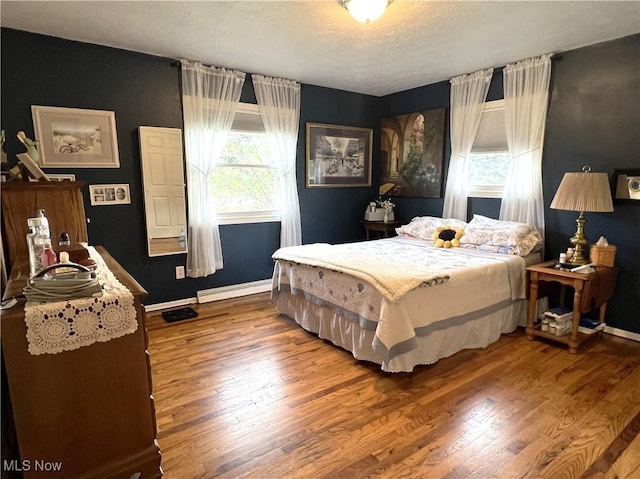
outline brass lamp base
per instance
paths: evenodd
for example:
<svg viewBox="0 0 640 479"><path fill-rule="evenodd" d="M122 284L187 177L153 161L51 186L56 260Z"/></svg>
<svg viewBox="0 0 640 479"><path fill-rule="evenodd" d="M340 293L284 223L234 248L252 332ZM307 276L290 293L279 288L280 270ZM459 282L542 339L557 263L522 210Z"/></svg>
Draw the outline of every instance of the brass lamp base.
<svg viewBox="0 0 640 479"><path fill-rule="evenodd" d="M583 252L588 244L588 240L584 233L584 226L587 221L586 220L583 215L582 211L576 221L577 227L576 233L570 240L571 244L574 245L574 253L570 261L571 264L580 265L588 264L588 260L584 256Z"/></svg>

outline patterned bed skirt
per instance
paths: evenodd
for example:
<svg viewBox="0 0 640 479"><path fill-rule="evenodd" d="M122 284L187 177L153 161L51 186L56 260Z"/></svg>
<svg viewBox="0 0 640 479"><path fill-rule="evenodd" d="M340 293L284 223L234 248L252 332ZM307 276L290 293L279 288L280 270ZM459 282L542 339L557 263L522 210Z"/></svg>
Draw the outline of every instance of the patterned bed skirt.
<svg viewBox="0 0 640 479"><path fill-rule="evenodd" d="M375 334L374 330L362 328L358 321L343 314L337 309L307 301L303 295L294 295L282 290L273 300L279 312L293 319L304 329L352 353L354 358L379 364L384 372L411 372L415 366L432 364L443 358L448 357L464 349L484 348L498 340L502 334L513 332L517 327L526 325L528 301L518 300L478 318L435 331L425 336L418 336L416 348L393 357L388 361L382 360L373 348Z"/></svg>

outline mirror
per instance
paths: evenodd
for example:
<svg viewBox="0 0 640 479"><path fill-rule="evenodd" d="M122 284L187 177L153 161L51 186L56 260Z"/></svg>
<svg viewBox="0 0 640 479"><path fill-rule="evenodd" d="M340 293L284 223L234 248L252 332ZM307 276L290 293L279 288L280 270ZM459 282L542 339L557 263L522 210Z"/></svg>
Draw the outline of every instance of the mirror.
<svg viewBox="0 0 640 479"><path fill-rule="evenodd" d="M640 204L640 169L628 169L626 170L614 170L612 184L613 198L615 202Z"/></svg>
<svg viewBox="0 0 640 479"><path fill-rule="evenodd" d="M139 130L140 148L148 249L149 256L159 256L183 253L187 252L186 233L186 217L182 133L182 129L140 126Z"/></svg>

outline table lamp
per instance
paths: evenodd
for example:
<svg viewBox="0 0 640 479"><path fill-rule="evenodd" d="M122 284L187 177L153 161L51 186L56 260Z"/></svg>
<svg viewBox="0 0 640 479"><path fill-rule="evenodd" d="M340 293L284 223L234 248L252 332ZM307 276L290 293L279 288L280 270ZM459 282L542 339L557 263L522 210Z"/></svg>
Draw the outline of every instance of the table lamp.
<svg viewBox="0 0 640 479"><path fill-rule="evenodd" d="M574 247L574 253L569 264L582 265L589 263L584 256L584 248L588 244L588 240L584 233L584 226L586 222L583 212L613 212L613 206L608 177L607 173L592 173L590 166L584 166L581 172L569 172L565 174L550 205L552 209L566 210L580 212L579 216L576 221L577 227L576 234L569 240Z"/></svg>

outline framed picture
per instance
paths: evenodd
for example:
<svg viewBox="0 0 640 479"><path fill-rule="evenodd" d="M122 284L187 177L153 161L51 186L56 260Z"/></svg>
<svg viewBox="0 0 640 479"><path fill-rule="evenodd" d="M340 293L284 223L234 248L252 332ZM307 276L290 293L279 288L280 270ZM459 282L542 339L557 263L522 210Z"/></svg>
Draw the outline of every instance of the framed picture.
<svg viewBox="0 0 640 479"><path fill-rule="evenodd" d="M19 160L20 164L24 166L28 172L29 176L37 180L42 180L49 181L48 177L40 168L37 163L33 160L29 154L25 153L21 153L16 155Z"/></svg>
<svg viewBox="0 0 640 479"><path fill-rule="evenodd" d="M612 184L612 197L614 202L619 203L633 204L640 205L640 169L617 169L613 171Z"/></svg>
<svg viewBox="0 0 640 479"><path fill-rule="evenodd" d="M76 180L76 178L74 174L49 174L47 175L50 181L64 182L68 181L72 182Z"/></svg>
<svg viewBox="0 0 640 479"><path fill-rule="evenodd" d="M104 184L102 185L89 185L90 202L92 206L108 205L127 204L131 204L129 184Z"/></svg>
<svg viewBox="0 0 640 479"><path fill-rule="evenodd" d="M390 196L405 196L438 198L442 197L445 135L445 108L437 109L389 117L382 120L381 145L381 169L380 190Z"/></svg>
<svg viewBox="0 0 640 479"><path fill-rule="evenodd" d="M32 114L36 138L39 143L40 164L41 168L116 168L120 166L119 159L114 111L105 111L32 105Z"/></svg>
<svg viewBox="0 0 640 479"><path fill-rule="evenodd" d="M306 128L306 187L361 187L371 186L372 150L373 130L366 128L307 123Z"/></svg>

